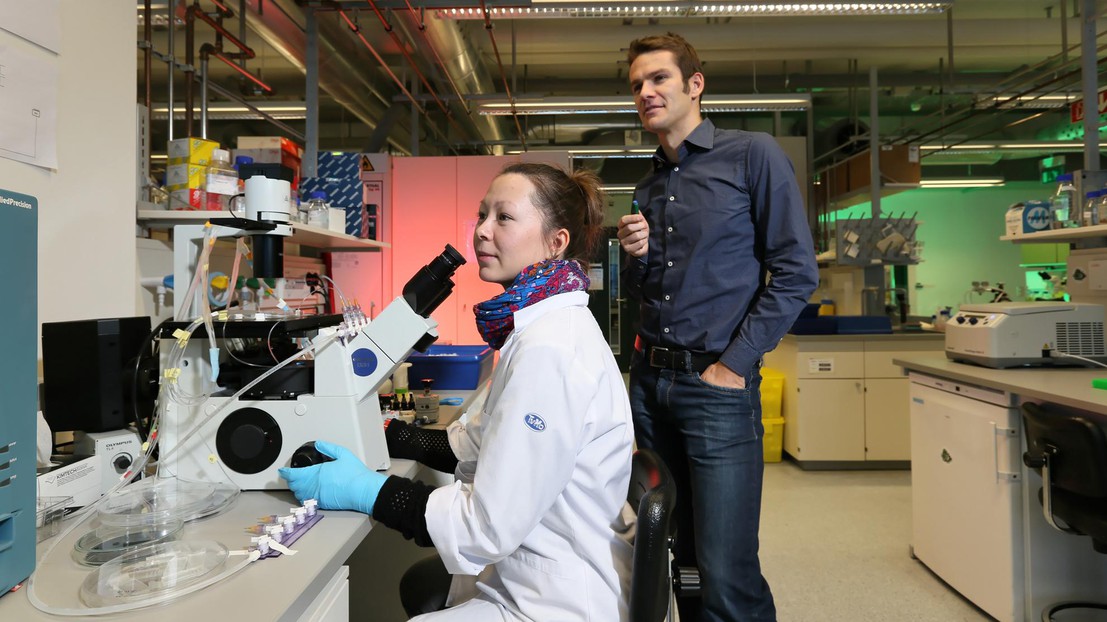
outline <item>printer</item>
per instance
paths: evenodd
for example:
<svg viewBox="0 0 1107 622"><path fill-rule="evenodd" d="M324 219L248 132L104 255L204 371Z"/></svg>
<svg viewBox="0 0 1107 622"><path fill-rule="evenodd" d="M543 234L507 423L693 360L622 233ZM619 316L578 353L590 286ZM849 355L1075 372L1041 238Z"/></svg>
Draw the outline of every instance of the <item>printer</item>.
<svg viewBox="0 0 1107 622"><path fill-rule="evenodd" d="M962 305L957 313L946 325L945 349L947 358L994 368L1004 368L1020 366L1094 366L1094 361L1107 362L1107 352L1104 345L1104 306L1096 304L1060 302L1005 302L998 303Z"/></svg>

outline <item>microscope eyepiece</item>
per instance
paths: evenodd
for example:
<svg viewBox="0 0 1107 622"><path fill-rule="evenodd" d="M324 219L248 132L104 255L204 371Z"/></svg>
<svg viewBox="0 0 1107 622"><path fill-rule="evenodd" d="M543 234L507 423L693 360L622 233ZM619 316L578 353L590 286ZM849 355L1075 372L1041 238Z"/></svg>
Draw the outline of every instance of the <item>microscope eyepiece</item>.
<svg viewBox="0 0 1107 622"><path fill-rule="evenodd" d="M454 284L450 278L456 271L458 267L466 263L465 258L455 249L447 244L443 252L420 270L405 285L403 289L404 299L415 312L427 318L452 291Z"/></svg>

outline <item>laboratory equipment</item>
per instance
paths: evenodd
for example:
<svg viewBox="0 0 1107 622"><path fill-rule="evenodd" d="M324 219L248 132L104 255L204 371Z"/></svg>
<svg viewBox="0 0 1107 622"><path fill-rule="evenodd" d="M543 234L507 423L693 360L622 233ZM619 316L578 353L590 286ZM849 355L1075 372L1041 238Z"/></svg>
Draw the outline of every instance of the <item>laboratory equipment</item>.
<svg viewBox="0 0 1107 622"><path fill-rule="evenodd" d="M328 228L329 224L329 206L327 202L327 197L325 192L318 190L310 192L306 208L307 224L324 228Z"/></svg>
<svg viewBox="0 0 1107 622"><path fill-rule="evenodd" d="M210 219L210 225L179 225L174 228L174 284L189 283L199 268L200 242L209 237L250 237L252 243L253 265L253 276L260 279L269 278L283 279L283 248L284 238L292 235L290 198L291 186L287 181L256 175L247 179L245 185L246 218ZM178 319L199 317L202 307L202 297L206 295L206 287L199 287L190 295L174 295L174 316Z"/></svg>
<svg viewBox="0 0 1107 622"><path fill-rule="evenodd" d="M142 444L136 432L130 429L107 432L78 432L74 434L74 453L79 456L95 456L98 462L97 469L101 475L101 494L107 493L129 469L142 453Z"/></svg>
<svg viewBox="0 0 1107 622"><path fill-rule="evenodd" d="M132 422L135 406L131 389L135 364L145 338L151 330L151 318L144 316L94 319L42 323L42 347L44 394L43 414L53 432L68 431L103 432L122 429ZM152 410L152 399L139 403L139 414L147 418Z"/></svg>
<svg viewBox="0 0 1107 622"><path fill-rule="evenodd" d="M4 356L0 358L0 393L4 402L0 427L0 596L31 574L35 567L36 489L35 485L37 406L37 239L38 204L36 198L0 189L0 258L5 266L5 283L15 295L11 296L0 309L0 326L3 330Z"/></svg>
<svg viewBox="0 0 1107 622"><path fill-rule="evenodd" d="M225 211L230 208L231 198L239 193L238 182L238 174L231 164L229 151L217 148L213 150L212 157L206 171L204 189L206 194L207 210L218 211Z"/></svg>
<svg viewBox="0 0 1107 622"><path fill-rule="evenodd" d="M1051 200L1052 224L1052 229L1059 229L1079 226L1079 220L1075 218L1075 208L1078 204L1076 189L1073 183L1073 175L1070 173L1057 176L1058 188Z"/></svg>
<svg viewBox="0 0 1107 622"><path fill-rule="evenodd" d="M284 489L287 485L277 474L276 467L287 465L294 451L307 441L319 439L343 444L372 469L386 469L389 465L378 399L372 394L415 349L425 349L437 338L436 323L429 315L454 289L450 278L465 259L450 245L406 284L402 293L374 320L351 318L343 323L341 316L314 316L278 322L219 322L216 337L239 338L249 330L269 341L298 338L312 339L321 344L310 361L297 361L232 403L228 396L260 370L226 361L221 365L220 388L192 404L169 399L161 428L161 473L187 480L225 482L242 489ZM178 383L186 394L202 395L212 368L204 340L193 339L187 343ZM183 437L198 426L199 432L183 442Z"/></svg>
<svg viewBox="0 0 1107 622"><path fill-rule="evenodd" d="M438 395L431 393L431 387L434 379L426 378L422 379L423 387L422 393L414 396L414 409L416 417L429 423L437 423L438 421L440 399Z"/></svg>
<svg viewBox="0 0 1107 622"><path fill-rule="evenodd" d="M947 358L997 368L1031 365L1083 365L1088 363L1075 357L1107 361L1107 351L1104 346L1104 307L1096 304L1056 302L1002 303L963 305L946 326L945 349Z"/></svg>

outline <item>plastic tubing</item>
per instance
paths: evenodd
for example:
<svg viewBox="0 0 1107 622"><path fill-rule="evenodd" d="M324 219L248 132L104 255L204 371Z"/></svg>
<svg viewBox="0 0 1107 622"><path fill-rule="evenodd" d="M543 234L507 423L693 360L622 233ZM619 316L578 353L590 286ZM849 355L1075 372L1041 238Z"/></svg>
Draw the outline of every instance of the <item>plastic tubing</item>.
<svg viewBox="0 0 1107 622"><path fill-rule="evenodd" d="M55 537L40 560L46 560L62 540L89 517L95 515L91 511L133 480L144 470L159 442L160 435L154 435L168 402L159 398L157 414L151 424L151 438L146 451L132 467L131 471L110 489L107 493L72 516L73 522L62 533ZM222 405L205 416L195 427L179 440L179 444L159 458L159 465L181 447L213 417L227 405L236 402L241 395L283 367L297 359L325 346L339 337L337 332L321 340L317 340L309 346L285 359L243 387ZM105 615L136 609L160 603L168 599L156 599L108 607L71 609L51 607L39 599L36 590L35 573L28 580L28 599L36 609L57 616L82 616ZM195 591L231 576L244 568L257 558L255 551L241 563L226 570L217 576L176 593L175 598ZM186 348L178 339L169 355L169 368L178 368ZM191 335L206 318L199 318L185 330ZM166 383L163 378L160 389L168 394L172 392L169 386L177 387L176 383Z"/></svg>
<svg viewBox="0 0 1107 622"><path fill-rule="evenodd" d="M198 268L190 285L177 315L174 319L177 321L185 321L191 302L193 296L199 286L201 279L201 271L199 267L207 263L210 256L212 246L214 245L214 227L209 223L205 224L206 229L205 236L198 263Z"/></svg>

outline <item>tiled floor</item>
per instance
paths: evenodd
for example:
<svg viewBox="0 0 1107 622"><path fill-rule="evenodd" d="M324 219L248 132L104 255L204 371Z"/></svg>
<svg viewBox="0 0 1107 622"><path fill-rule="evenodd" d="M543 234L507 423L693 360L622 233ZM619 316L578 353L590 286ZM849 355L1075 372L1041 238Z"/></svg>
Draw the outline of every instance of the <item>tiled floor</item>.
<svg viewBox="0 0 1107 622"><path fill-rule="evenodd" d="M781 622L881 621L942 622L991 620L910 556L911 518L910 472L906 471L859 471L805 472L788 461L766 465L761 528L761 559L764 573L774 593Z"/></svg>

